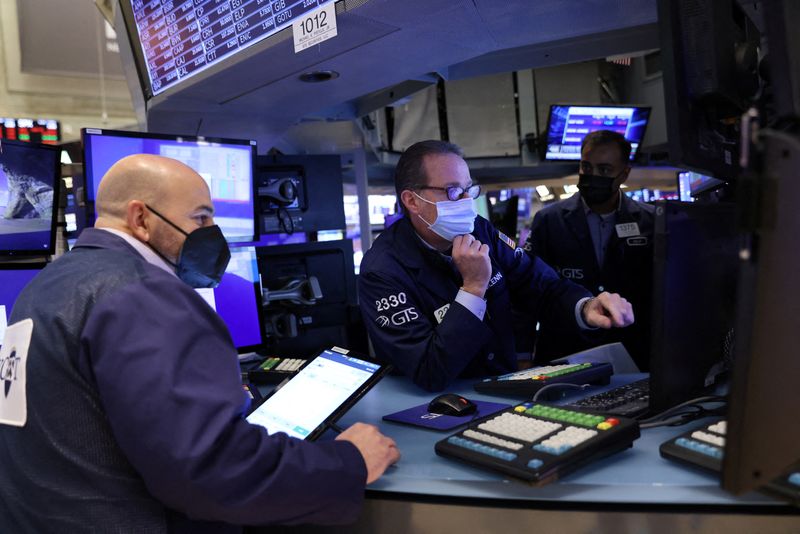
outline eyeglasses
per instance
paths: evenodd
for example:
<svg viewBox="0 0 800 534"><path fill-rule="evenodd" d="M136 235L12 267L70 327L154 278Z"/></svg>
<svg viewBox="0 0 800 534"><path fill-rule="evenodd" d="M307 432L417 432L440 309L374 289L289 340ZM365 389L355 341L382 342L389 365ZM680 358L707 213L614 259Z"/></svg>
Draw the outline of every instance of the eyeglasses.
<svg viewBox="0 0 800 534"><path fill-rule="evenodd" d="M465 194L472 199L476 199L480 196L481 190L480 185L472 185L465 189L459 186L436 187L432 186L418 186L417 189L424 190L426 189L431 190L436 190L445 191L449 200L456 201L462 198Z"/></svg>

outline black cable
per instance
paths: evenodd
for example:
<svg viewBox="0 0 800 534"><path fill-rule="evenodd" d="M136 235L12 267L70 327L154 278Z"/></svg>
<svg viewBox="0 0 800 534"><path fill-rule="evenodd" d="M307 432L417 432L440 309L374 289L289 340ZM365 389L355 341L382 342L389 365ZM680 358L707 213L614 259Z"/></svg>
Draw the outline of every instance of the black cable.
<svg viewBox="0 0 800 534"><path fill-rule="evenodd" d="M685 401L662 412L653 416L646 418L640 420L640 424L644 423L644 424L659 420L669 415L670 415L684 407L707 402L716 402L727 403L727 397L715 395L713 396L705 396Z"/></svg>
<svg viewBox="0 0 800 534"><path fill-rule="evenodd" d="M655 421L647 423L640 423L640 429L646 429L664 426L679 426L705 417L723 415L724 411L722 407L709 410L698 406L695 406L697 410L693 412L686 412L677 414L670 418L662 421Z"/></svg>
<svg viewBox="0 0 800 534"><path fill-rule="evenodd" d="M545 391L549 389L559 387L571 389L577 389L584 390L590 386L590 384L582 384L582 385L566 383L554 383L545 386L538 390L534 395L531 400L531 402L537 402L539 395Z"/></svg>

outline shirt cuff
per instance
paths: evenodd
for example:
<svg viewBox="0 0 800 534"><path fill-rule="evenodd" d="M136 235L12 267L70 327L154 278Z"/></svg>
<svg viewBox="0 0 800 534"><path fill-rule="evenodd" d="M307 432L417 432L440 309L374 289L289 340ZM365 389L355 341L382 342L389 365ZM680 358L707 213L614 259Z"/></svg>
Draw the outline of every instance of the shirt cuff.
<svg viewBox="0 0 800 534"><path fill-rule="evenodd" d="M591 299L593 297L584 297L577 301L575 308L575 315L576 321L580 329L587 330L596 330L599 328L589 326L584 320L581 313L584 303Z"/></svg>
<svg viewBox="0 0 800 534"><path fill-rule="evenodd" d="M484 317L486 309L486 301L482 298L472 294L462 289L460 289L455 299L455 302L459 303L468 310L480 320L482 321Z"/></svg>

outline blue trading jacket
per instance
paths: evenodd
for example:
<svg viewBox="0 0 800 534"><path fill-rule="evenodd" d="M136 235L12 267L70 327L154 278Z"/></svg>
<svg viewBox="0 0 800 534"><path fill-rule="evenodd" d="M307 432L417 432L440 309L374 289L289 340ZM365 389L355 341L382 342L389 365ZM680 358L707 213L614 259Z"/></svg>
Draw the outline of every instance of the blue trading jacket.
<svg viewBox="0 0 800 534"><path fill-rule="evenodd" d="M621 341L642 370L648 368L649 357L653 248L654 207L631 199L624 195L616 224L637 223L638 235L621 238L614 232L609 243L602 268L598 264L580 195L574 195L568 199L548 206L535 214L530 235L524 247L532 256L540 258L556 269L561 275L584 287L595 295L603 291L618 293L631 302L636 319L634 324L623 329L592 331L590 340L567 336L558 324L543 324L537 344L537 357L543 361L588 348L589 346Z"/></svg>
<svg viewBox="0 0 800 534"><path fill-rule="evenodd" d="M475 219L474 237L489 246L493 272L486 295L487 313L482 321L454 300L463 281L449 258L428 248L416 234L409 220L405 216L384 231L365 255L361 264L359 280L359 302L369 335L378 356L387 359L422 388L432 391L444 389L456 377L474 377L500 374L518 369L512 321L512 310L525 313L532 329L538 317L547 317L562 324L573 335L580 335L575 318L575 306L578 300L588 294L583 288L562 279L541 260L531 258L481 216Z"/></svg>
<svg viewBox="0 0 800 534"><path fill-rule="evenodd" d="M167 272L145 262L123 239L101 230L85 229L73 250L46 268L23 290L12 312L11 323L30 317L35 323L27 368L28 422L22 429L0 425L0 523L4 532L196 532L240 530L229 525L308 522L337 523L355 520L363 499L367 467L353 444L341 441L308 443L277 434L269 437L263 428L248 424L242 417L248 403L241 386L236 354L224 323L195 291Z"/></svg>

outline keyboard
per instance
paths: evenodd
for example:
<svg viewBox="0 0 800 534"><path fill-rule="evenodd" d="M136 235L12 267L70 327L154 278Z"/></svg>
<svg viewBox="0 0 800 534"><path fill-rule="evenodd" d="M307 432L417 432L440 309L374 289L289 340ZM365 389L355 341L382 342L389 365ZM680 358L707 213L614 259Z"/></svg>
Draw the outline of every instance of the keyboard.
<svg viewBox="0 0 800 534"><path fill-rule="evenodd" d="M607 363L579 363L536 367L485 379L474 384L474 389L479 392L489 394L526 397L530 398L541 389L551 384L563 383L580 385L588 383L597 384L607 384L613 372L611 364Z"/></svg>
<svg viewBox="0 0 800 534"><path fill-rule="evenodd" d="M638 422L625 418L616 418L537 403L528 402L474 421L466 428L436 443L435 450L437 454L522 479L537 485L543 485L561 478L572 471L599 458L628 448L640 436Z"/></svg>
<svg viewBox="0 0 800 534"><path fill-rule="evenodd" d="M567 406L603 413L620 415L628 417L638 417L648 412L649 408L650 382L648 377L601 393L584 398L569 404Z"/></svg>
<svg viewBox="0 0 800 534"><path fill-rule="evenodd" d="M698 429L686 432L660 445L660 455L665 458L698 467L717 474L721 472L724 453L727 425L725 419L719 419ZM765 485L761 490L789 499L796 504L800 504L800 463L786 474Z"/></svg>
<svg viewBox="0 0 800 534"><path fill-rule="evenodd" d="M243 380L259 384L277 384L288 378L294 376L297 372L307 361L306 359L292 358L285 358L273 356L267 358L253 366L248 365L248 369L243 365Z"/></svg>

